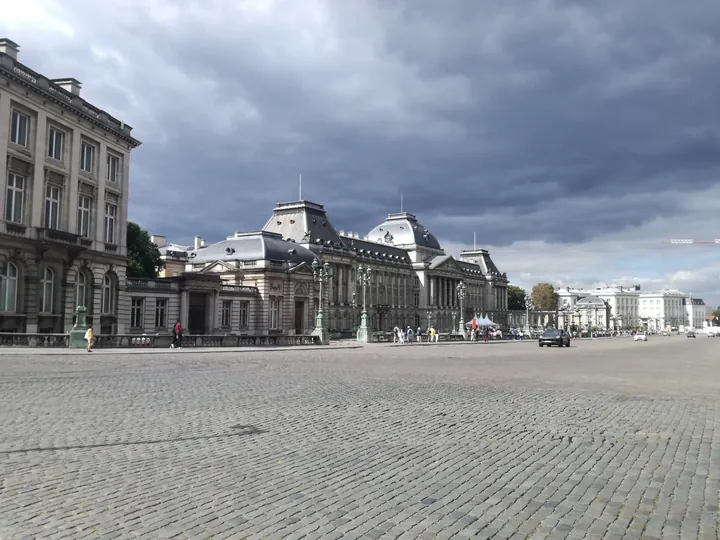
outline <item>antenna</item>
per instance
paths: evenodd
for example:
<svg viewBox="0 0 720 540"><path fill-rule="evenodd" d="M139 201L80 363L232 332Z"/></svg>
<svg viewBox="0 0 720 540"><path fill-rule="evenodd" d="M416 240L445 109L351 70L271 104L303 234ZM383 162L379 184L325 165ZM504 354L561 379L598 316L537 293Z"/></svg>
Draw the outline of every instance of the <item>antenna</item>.
<svg viewBox="0 0 720 540"><path fill-rule="evenodd" d="M400 211L402 214L403 210L403 193L401 189L400 194Z"/></svg>
<svg viewBox="0 0 720 540"><path fill-rule="evenodd" d="M476 244L476 232L474 232L473 235L473 249L475 250L477 249Z"/></svg>
<svg viewBox="0 0 720 540"><path fill-rule="evenodd" d="M299 191L299 201L302 201L302 175L300 172L299 177L299 187L298 185Z"/></svg>

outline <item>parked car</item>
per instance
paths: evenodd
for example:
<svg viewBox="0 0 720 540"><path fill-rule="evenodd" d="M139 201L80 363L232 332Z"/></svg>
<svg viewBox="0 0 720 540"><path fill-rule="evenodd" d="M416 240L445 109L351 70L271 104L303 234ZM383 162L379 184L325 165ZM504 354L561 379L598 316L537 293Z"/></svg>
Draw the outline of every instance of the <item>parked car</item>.
<svg viewBox="0 0 720 540"><path fill-rule="evenodd" d="M644 332L637 332L634 337L634 341L647 341L647 334Z"/></svg>
<svg viewBox="0 0 720 540"><path fill-rule="evenodd" d="M566 331L554 329L545 331L539 339L539 347L556 345L560 347L564 346L569 347L570 345L570 336Z"/></svg>
<svg viewBox="0 0 720 540"><path fill-rule="evenodd" d="M686 331L686 337L689 338L696 338L696 335L694 330L689 329L689 330Z"/></svg>
<svg viewBox="0 0 720 540"><path fill-rule="evenodd" d="M706 329L706 335L709 337L718 337L719 334L720 336L720 327L710 327Z"/></svg>

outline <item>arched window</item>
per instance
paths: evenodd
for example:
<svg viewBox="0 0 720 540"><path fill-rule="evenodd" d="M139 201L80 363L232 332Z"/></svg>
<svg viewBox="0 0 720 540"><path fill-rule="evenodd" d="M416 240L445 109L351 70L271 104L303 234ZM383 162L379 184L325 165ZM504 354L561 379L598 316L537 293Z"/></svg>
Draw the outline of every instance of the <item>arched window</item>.
<svg viewBox="0 0 720 540"><path fill-rule="evenodd" d="M102 292L102 313L107 314L115 314L115 281L112 275L106 274L103 279Z"/></svg>
<svg viewBox="0 0 720 540"><path fill-rule="evenodd" d="M53 270L47 266L43 272L43 276L41 281L42 289L41 306L40 313L53 313L54 274Z"/></svg>
<svg viewBox="0 0 720 540"><path fill-rule="evenodd" d="M4 274L0 276L0 312L15 312L17 305L18 275L17 267L12 263L7 263Z"/></svg>
<svg viewBox="0 0 720 540"><path fill-rule="evenodd" d="M85 273L80 270L77 275L76 284L76 308L82 306L88 308L87 303L87 294L88 290L87 277Z"/></svg>

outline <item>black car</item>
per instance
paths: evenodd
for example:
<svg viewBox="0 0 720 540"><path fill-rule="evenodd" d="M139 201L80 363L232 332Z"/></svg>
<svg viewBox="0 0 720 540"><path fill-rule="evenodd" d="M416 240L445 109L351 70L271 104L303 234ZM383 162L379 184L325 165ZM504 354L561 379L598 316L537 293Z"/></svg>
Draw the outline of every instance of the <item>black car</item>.
<svg viewBox="0 0 720 540"><path fill-rule="evenodd" d="M563 330L546 330L543 334L539 339L539 346L542 347L546 345L549 346L556 345L560 347L565 346L570 348L570 337L568 333Z"/></svg>

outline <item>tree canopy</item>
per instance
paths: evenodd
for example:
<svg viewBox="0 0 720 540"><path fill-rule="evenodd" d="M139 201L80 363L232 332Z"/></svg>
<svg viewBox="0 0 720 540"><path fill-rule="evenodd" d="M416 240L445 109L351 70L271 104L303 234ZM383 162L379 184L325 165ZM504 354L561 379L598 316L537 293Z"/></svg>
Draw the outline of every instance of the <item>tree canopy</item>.
<svg viewBox="0 0 720 540"><path fill-rule="evenodd" d="M127 235L128 261L127 276L133 278L155 278L164 264L157 246L151 242L149 233L134 222L128 222Z"/></svg>
<svg viewBox="0 0 720 540"><path fill-rule="evenodd" d="M526 310L526 291L520 287L515 285L509 285L507 290L508 300L508 310Z"/></svg>
<svg viewBox="0 0 720 540"><path fill-rule="evenodd" d="M556 309L557 305L557 299L553 284L549 283L539 283L533 287L531 294L531 299L536 310L547 311Z"/></svg>

